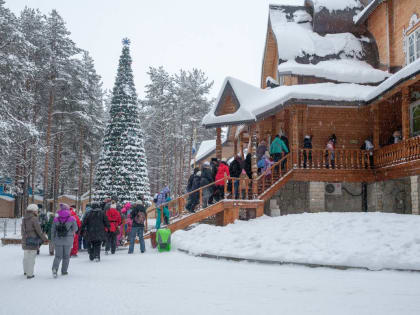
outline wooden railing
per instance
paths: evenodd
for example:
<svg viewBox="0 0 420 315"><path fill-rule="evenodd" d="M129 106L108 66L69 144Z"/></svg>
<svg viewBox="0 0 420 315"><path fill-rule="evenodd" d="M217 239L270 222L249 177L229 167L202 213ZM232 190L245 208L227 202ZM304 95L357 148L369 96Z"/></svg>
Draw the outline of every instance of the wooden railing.
<svg viewBox="0 0 420 315"><path fill-rule="evenodd" d="M337 149L333 152L323 149L298 149L297 168L320 169L333 169L348 170L367 169L372 168L372 164L373 160L371 151L347 149Z"/></svg>
<svg viewBox="0 0 420 315"><path fill-rule="evenodd" d="M270 187L289 171L291 168L293 154L291 153L281 158L278 162L273 163L273 165L267 169L263 170L257 179L258 190L258 194L260 194Z"/></svg>
<svg viewBox="0 0 420 315"><path fill-rule="evenodd" d="M170 221L189 213L186 208L190 200L195 199L194 212L198 212L206 208L212 204L214 204L224 199L252 199L252 195L250 189L252 181L248 177L244 178L225 177L217 182L213 182L205 186L204 186L180 196L171 201L160 204L160 205L156 207L161 209L160 213L161 225L164 226L164 215L162 209L167 206L170 214ZM220 199L217 199L214 194L216 188L223 192L223 196L219 195ZM234 184L238 181L238 187ZM222 185L215 185L218 183L222 183ZM238 198L235 198L237 194L238 192ZM213 201L210 205L209 201Z"/></svg>
<svg viewBox="0 0 420 315"><path fill-rule="evenodd" d="M410 161L416 160L420 158L420 136L408 139L396 144L389 145L374 151L374 164L375 168L387 167Z"/></svg>

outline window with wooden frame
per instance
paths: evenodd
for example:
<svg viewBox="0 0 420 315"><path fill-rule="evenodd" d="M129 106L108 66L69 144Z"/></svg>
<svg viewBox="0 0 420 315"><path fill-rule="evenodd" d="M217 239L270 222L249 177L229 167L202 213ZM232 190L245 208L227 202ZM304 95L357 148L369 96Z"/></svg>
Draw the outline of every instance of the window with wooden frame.
<svg viewBox="0 0 420 315"><path fill-rule="evenodd" d="M415 136L420 135L420 100L419 100L410 105L410 130L411 136Z"/></svg>
<svg viewBox="0 0 420 315"><path fill-rule="evenodd" d="M408 35L407 36L407 64L409 64L420 58L420 27L417 28L417 29L412 32Z"/></svg>

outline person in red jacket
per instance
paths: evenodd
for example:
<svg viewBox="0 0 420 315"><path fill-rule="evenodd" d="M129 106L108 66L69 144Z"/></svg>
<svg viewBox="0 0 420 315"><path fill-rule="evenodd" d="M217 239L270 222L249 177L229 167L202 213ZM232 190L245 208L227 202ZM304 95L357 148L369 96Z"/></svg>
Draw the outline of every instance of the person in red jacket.
<svg viewBox="0 0 420 315"><path fill-rule="evenodd" d="M108 254L109 250L111 250L111 254L115 254L116 248L117 234L118 236L119 231L118 229L122 222L120 213L116 210L116 204L112 203L110 207L106 212L106 215L108 219L110 224L110 228L108 229L107 230L107 243L105 249L105 253Z"/></svg>
<svg viewBox="0 0 420 315"><path fill-rule="evenodd" d="M219 201L220 199L224 199L224 180L225 174L228 178L230 175L229 170L229 166L228 168L225 158L224 160L223 158L218 168L215 179L215 184L217 193L216 194L216 201Z"/></svg>
<svg viewBox="0 0 420 315"><path fill-rule="evenodd" d="M73 257L77 257L79 246L79 234L77 233L74 234L73 246L71 250L70 256ZM74 204L70 209L70 214L76 221L78 228L79 232L81 227L81 222L78 216L74 210L75 208Z"/></svg>

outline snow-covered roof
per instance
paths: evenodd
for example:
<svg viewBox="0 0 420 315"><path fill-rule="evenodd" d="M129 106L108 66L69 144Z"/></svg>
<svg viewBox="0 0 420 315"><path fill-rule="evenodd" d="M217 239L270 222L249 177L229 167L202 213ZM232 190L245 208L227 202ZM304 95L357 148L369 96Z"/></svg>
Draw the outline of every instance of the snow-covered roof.
<svg viewBox="0 0 420 315"><path fill-rule="evenodd" d="M354 19L355 24L359 24L364 22L369 16L383 1L384 0L372 0L365 8L352 18Z"/></svg>
<svg viewBox="0 0 420 315"><path fill-rule="evenodd" d="M322 10L324 8L330 11L346 10L347 9L359 8L363 7L363 6L359 0L309 0L313 3L315 11L318 12Z"/></svg>
<svg viewBox="0 0 420 315"><path fill-rule="evenodd" d="M396 85L420 73L420 59L408 65L393 75L376 87L349 83L342 83L338 84L330 83L306 84L302 85L282 86L272 89L261 89L237 79L230 77L226 78L223 85L216 103L217 104L223 101L222 96L224 91L229 84L239 103L239 107L237 111L233 113L219 116L215 116L215 110L210 111L203 119L202 123L207 127L218 125L240 124L241 123L255 121L264 115L277 110L288 102L295 100L296 102L310 104L318 104L336 102L352 102L360 104L371 102L385 93Z"/></svg>
<svg viewBox="0 0 420 315"><path fill-rule="evenodd" d="M304 64L298 63L294 60L290 60L279 65L278 68L279 74L289 74L311 76L342 82L353 83L378 83L384 80L391 75L390 73L376 69L366 62L354 59L345 59L337 60L332 60L322 61L317 64Z"/></svg>
<svg viewBox="0 0 420 315"><path fill-rule="evenodd" d="M279 59L285 61L290 60L294 60L298 57L315 56L331 59L342 59L349 58L362 59L364 55L362 43L370 40L365 37L358 38L351 33L326 34L324 37L313 31L310 16L304 9L294 11L293 13L287 12L285 7L270 5L269 16L272 29L277 42Z"/></svg>
<svg viewBox="0 0 420 315"><path fill-rule="evenodd" d="M198 150L195 156L195 160L197 162L205 158L213 153L216 149L216 140L214 139L212 140L206 140L202 141ZM228 135L229 131L225 131L227 132L222 132L222 145L226 143L228 138ZM192 159L191 164L192 166L194 164L194 160L193 161Z"/></svg>
<svg viewBox="0 0 420 315"><path fill-rule="evenodd" d="M242 122L248 122L255 121L260 116L275 109L279 106L283 105L288 101L293 99L318 101L357 102L363 101L368 94L374 89L374 87L361 85L344 83L340 84L328 83L282 86L272 89L266 89L264 90L234 78L226 78L221 92L217 101L218 104L221 100L221 96L228 83L231 87L240 105L238 109L235 113L218 116L216 116L214 111L209 112L203 119L203 124L209 126L223 124L236 124Z"/></svg>
<svg viewBox="0 0 420 315"><path fill-rule="evenodd" d="M420 59L417 60L401 69L389 78L376 87L373 91L368 94L366 101L370 102L379 97L398 84L409 79L414 76L420 74Z"/></svg>

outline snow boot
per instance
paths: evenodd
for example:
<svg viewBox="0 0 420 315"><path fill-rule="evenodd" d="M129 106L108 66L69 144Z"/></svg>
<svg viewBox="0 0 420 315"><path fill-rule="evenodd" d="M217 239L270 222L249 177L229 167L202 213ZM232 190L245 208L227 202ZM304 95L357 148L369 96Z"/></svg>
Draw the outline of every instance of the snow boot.
<svg viewBox="0 0 420 315"><path fill-rule="evenodd" d="M35 277L35 275L31 275L33 276L27 276L27 279L31 279Z"/></svg>
<svg viewBox="0 0 420 315"><path fill-rule="evenodd" d="M57 270L53 269L52 272L54 278L57 278Z"/></svg>

